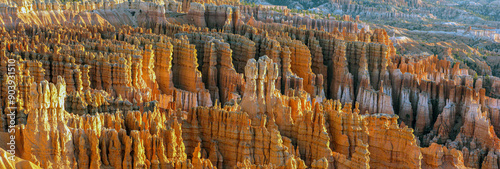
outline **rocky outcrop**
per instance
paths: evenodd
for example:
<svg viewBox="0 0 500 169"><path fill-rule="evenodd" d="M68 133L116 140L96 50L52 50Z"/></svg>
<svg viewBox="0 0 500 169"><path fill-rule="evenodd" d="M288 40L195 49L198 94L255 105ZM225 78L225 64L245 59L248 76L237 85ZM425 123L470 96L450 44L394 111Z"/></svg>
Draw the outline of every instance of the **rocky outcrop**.
<svg viewBox="0 0 500 169"><path fill-rule="evenodd" d="M49 83L47 81L43 81L39 84L34 86L30 89L31 97L30 102L33 103L33 108L28 110L29 117L26 126L22 125L18 127L19 134L18 136L20 145L22 145L21 152L22 152L21 157L35 163L43 168L54 167L72 167L76 164L71 130L65 125L58 126L57 124L65 124L64 98L66 95L66 82L59 76L57 84ZM52 115L48 117L49 109Z"/></svg>
<svg viewBox="0 0 500 169"><path fill-rule="evenodd" d="M398 166L402 166L410 168L417 168L421 167L422 154L418 145L415 137L412 133L412 129L407 127L408 126L400 127L397 123L397 116L382 114L374 114L366 117L368 122L367 126L369 135L368 142L369 145L368 150L370 152L370 166L373 167L392 168ZM391 152L389 153L377 153L379 152Z"/></svg>
<svg viewBox="0 0 500 169"><path fill-rule="evenodd" d="M207 25L205 18L205 6L201 4L197 3L191 3L189 6L188 18L195 26L205 28Z"/></svg>
<svg viewBox="0 0 500 169"><path fill-rule="evenodd" d="M161 43L158 43L155 49L155 74L159 80L158 81L159 88L163 93L167 93L168 94L172 93L173 84L172 79L172 74L171 70L172 64L172 59L173 45L169 42L164 43L160 42Z"/></svg>
<svg viewBox="0 0 500 169"><path fill-rule="evenodd" d="M331 144L336 153L342 154L346 158L354 156L357 146L360 145L364 152L364 146L359 144L365 144L368 142L368 135L366 125L364 118L359 111L359 105L357 103L353 113L350 104L345 105L342 109L342 104L338 102L325 102L327 108L325 111L329 118L329 130L332 137ZM367 163L370 161L364 161ZM336 158L337 160L340 156Z"/></svg>
<svg viewBox="0 0 500 169"><path fill-rule="evenodd" d="M172 61L173 82L175 86L181 89L186 90L192 92L196 92L200 89L204 89L203 83L201 79L201 74L198 69L196 54L196 50L194 45L190 45L186 38L181 40L175 40L173 46L174 46L173 50Z"/></svg>
<svg viewBox="0 0 500 169"><path fill-rule="evenodd" d="M7 8L10 15L2 15L0 30L0 123L4 131L11 128L9 110L19 110L14 118L18 156L26 161L0 162L6 168L16 165L35 165L42 168L327 168L453 168L475 167L492 168L498 167L499 133L499 100L492 97L498 90L500 82L496 77L474 77L469 65L460 65L433 55L398 55L385 30L377 29L371 31L358 20L348 15L342 17L343 21L334 20L332 16L312 17L294 14L289 10L279 13L264 6L233 6L237 1L185 1L181 4L173 1L157 2L103 2L65 3L63 9L56 3L38 3L26 13L19 9L30 6L25 3ZM486 74L490 71L482 60L474 64ZM11 83L15 83L19 92L11 96L8 92ZM15 81L11 82L9 76L10 70L15 70ZM352 5L346 4L347 10L361 10ZM17 62L9 66L10 58Z"/></svg>
<svg viewBox="0 0 500 169"><path fill-rule="evenodd" d="M462 153L459 151L455 149L449 149L444 146L442 146L434 143L430 146L426 148L421 148L422 153L423 157L422 162L422 168L465 168Z"/></svg>
<svg viewBox="0 0 500 169"><path fill-rule="evenodd" d="M21 168L32 169L40 169L40 167L27 160L17 157L0 148L1 158L0 165L2 168L9 169Z"/></svg>
<svg viewBox="0 0 500 169"><path fill-rule="evenodd" d="M186 160L180 125L175 118L163 116L157 111L145 113L136 112L108 114L101 114L94 116L78 116L67 114L64 109L65 83L61 77L57 85L44 81L32 89L34 108L29 110L30 114L27 124L19 127L20 148L22 157L42 167L81 167L85 168L118 167L129 168L163 166L189 165L202 166L206 168L211 166L209 161L195 156L192 163ZM47 112L57 113L48 119ZM46 142L36 141L45 138ZM195 154L201 151L195 150Z"/></svg>
<svg viewBox="0 0 500 169"><path fill-rule="evenodd" d="M300 77L304 79L304 90L308 92L313 97L321 93L316 92L317 86L321 86L324 84L316 84L316 74L313 73L311 67L311 55L309 49L299 41L295 40L291 40L282 38L277 38L278 42L285 46L289 47L290 52L291 52L290 56L291 64L291 70Z"/></svg>

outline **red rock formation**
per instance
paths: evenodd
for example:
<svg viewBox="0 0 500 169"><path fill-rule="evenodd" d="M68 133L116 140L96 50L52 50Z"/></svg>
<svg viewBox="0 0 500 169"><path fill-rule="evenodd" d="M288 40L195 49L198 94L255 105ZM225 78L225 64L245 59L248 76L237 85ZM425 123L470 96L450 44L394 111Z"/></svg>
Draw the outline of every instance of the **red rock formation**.
<svg viewBox="0 0 500 169"><path fill-rule="evenodd" d="M363 117L359 113L358 104L357 104L354 112L351 111L351 106L352 105L348 104L342 108L341 103L337 102L325 102L327 108L325 110L329 117L330 131L332 136L332 140L331 144L336 152L341 154L345 156L344 158L350 157L354 155L355 149L357 145L369 142L368 139L366 124Z"/></svg>
<svg viewBox="0 0 500 169"><path fill-rule="evenodd" d="M192 3L189 5L188 20L192 22L195 26L205 28L207 25L205 18L205 6L201 4L197 3Z"/></svg>
<svg viewBox="0 0 500 169"><path fill-rule="evenodd" d="M159 92L158 87L159 86L156 80L157 78L155 74L154 68L155 62L155 57L154 53L152 49L152 45L146 45L144 50L143 53L143 64L142 71L143 73L142 78L145 82L148 88L153 89L152 92L153 98L156 98L157 95L160 94L160 90Z"/></svg>
<svg viewBox="0 0 500 169"><path fill-rule="evenodd" d="M318 93L315 92L316 84L315 85L316 79L316 75L312 72L311 65L311 61L310 52L308 48L299 41L294 41L281 38L276 39L283 45L288 46L291 52L290 58L291 60L291 70L300 77L304 79L304 90L308 92L314 98ZM323 84L317 84L322 85Z"/></svg>
<svg viewBox="0 0 500 169"><path fill-rule="evenodd" d="M192 92L197 92L199 88L205 88L202 84L201 78L201 74L196 67L198 67L196 55L196 50L194 45L190 45L186 38L181 40L175 40L173 44L172 66L173 74L173 82L175 86L181 89L186 90Z"/></svg>
<svg viewBox="0 0 500 169"><path fill-rule="evenodd" d="M456 168L473 167L498 168L500 119L498 99L490 97L498 93L499 80L494 77L472 77L468 69L446 60L439 60L437 56L396 56L394 47L384 30L358 31L358 23L347 21L336 21L331 17L320 19L291 14L288 10L281 13L262 7L219 5L238 3L232 1L184 1L182 8L186 14L179 13L180 3L172 1L161 2L100 2L66 3L64 9L56 3L39 3L25 13L18 10L28 6L24 4L7 8L9 15L1 14L0 39L0 125L9 130L10 117L7 113L15 108L20 111L15 115L16 141L20 159L15 163L0 160L0 168L34 165L44 168L328 168ZM19 92L9 97L8 59L14 59L15 81ZM482 61L477 63L485 72L489 71ZM347 5L347 10L356 10L353 5ZM9 105L9 99L17 101L14 105Z"/></svg>
<svg viewBox="0 0 500 169"><path fill-rule="evenodd" d="M13 155L9 153L3 149L0 148L1 163L1 167L7 169L23 168L30 169L40 169L40 167L27 160L14 156L14 159L8 158Z"/></svg>
<svg viewBox="0 0 500 169"><path fill-rule="evenodd" d="M171 94L173 86L171 69L172 65L172 57L173 45L169 42L163 43L162 42L155 44L157 45L155 49L155 73L158 79L158 83L160 90L164 93Z"/></svg>
<svg viewBox="0 0 500 169"><path fill-rule="evenodd" d="M334 152L335 163L335 167L338 168L357 168L361 169L370 167L369 162L369 155L368 146L367 144L363 144L362 141L358 140L357 146L353 155L352 156L350 160L346 158L346 156L342 154L338 154L337 152ZM320 168L327 168L325 167L317 167Z"/></svg>
<svg viewBox="0 0 500 169"><path fill-rule="evenodd" d="M331 63L330 67L333 67L333 74L330 78L330 97L333 98L340 99L344 103L351 102L354 98L354 94L355 90L353 84L353 76L349 73L347 60L345 56L345 49L346 47L344 41L335 41L335 54L333 54L333 58L331 59L332 63Z"/></svg>
<svg viewBox="0 0 500 169"><path fill-rule="evenodd" d="M413 134L412 135L413 129L406 127L400 128L397 123L397 116L381 114L374 114L366 117L368 122L367 126L369 135L369 145L368 150L370 152L370 166L372 167L393 168L397 166L402 166L412 168L419 168L421 164L422 155L419 147ZM389 153L377 153L379 152L391 152Z"/></svg>
<svg viewBox="0 0 500 169"><path fill-rule="evenodd" d="M425 148L421 148L422 153L423 157L422 162L422 168L428 167L429 168L465 168L462 153L459 151L455 149L449 149L443 146L434 143L429 147Z"/></svg>

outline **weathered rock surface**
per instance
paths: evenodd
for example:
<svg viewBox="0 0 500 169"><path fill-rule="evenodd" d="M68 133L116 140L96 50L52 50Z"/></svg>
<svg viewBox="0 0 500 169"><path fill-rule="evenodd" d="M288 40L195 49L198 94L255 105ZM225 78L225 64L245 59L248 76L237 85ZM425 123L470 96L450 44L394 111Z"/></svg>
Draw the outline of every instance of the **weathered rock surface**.
<svg viewBox="0 0 500 169"><path fill-rule="evenodd" d="M16 129L17 162L7 161L7 154L1 150L0 168L178 168L455 168L499 168L500 101L490 96L500 93L500 80L496 77L471 76L476 72L486 73L491 72L483 61L477 63L480 72L434 55L410 56L397 54L393 42L384 29L358 29L358 19L345 15L340 22L331 17L315 18L294 14L287 10L279 13L264 6L250 7L233 0L215 1L186 0L179 2L170 0L165 2L123 1L104 2L28 3L4 4L0 19L0 121L3 130ZM9 94L11 84L16 84L18 93ZM347 10L362 10L351 4L346 4ZM419 2L408 1L411 6L418 6ZM8 113L12 110L17 110L15 117Z"/></svg>

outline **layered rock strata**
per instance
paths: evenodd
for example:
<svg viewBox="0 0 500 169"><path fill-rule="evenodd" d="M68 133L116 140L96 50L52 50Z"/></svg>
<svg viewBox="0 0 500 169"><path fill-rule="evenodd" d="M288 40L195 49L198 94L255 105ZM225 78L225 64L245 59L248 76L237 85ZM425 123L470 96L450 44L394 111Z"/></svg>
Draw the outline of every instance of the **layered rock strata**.
<svg viewBox="0 0 500 169"><path fill-rule="evenodd" d="M330 17L318 19L292 14L290 10L281 13L262 7L241 6L235 1L185 1L181 3L168 0L164 2L150 2L136 1L43 3L10 5L1 12L0 29L0 122L5 135L11 127L16 129L17 159L15 163L4 160L8 154L2 152L0 166L28 168L319 168L498 168L500 120L498 99L491 97L500 91L500 80L495 77L473 77L475 71L437 56L400 56L396 51L385 30L358 29L358 25L351 16L343 16L344 21L337 21ZM14 82L19 92L9 96L9 87ZM14 117L8 113L14 109L19 110ZM16 72L14 76L8 77L11 70ZM347 5L348 10L355 10L352 5ZM10 126L12 118L16 125Z"/></svg>

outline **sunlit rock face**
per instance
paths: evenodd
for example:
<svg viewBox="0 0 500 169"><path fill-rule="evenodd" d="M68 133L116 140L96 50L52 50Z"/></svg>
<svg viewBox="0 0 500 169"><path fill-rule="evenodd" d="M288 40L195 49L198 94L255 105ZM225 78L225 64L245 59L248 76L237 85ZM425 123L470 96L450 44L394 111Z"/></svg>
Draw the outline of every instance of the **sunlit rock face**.
<svg viewBox="0 0 500 169"><path fill-rule="evenodd" d="M415 43L410 41L392 40L385 29L358 29L360 21L347 15L340 21L330 17L310 17L287 10L280 11L264 6L246 5L235 0L214 1L187 0L179 1L166 1L46 2L2 2L0 13L0 122L2 129L0 168L204 168L468 168L499 168L500 148L500 127L499 100L494 97L500 90L500 80L493 76L474 76L472 69L434 55L407 56L399 54L394 44ZM10 134L14 137L16 152L13 156L9 151ZM406 1L408 6L421 7L422 1ZM477 63L487 72L491 70L487 64ZM17 91L12 94L8 91L14 83ZM8 114L15 109L16 115Z"/></svg>

